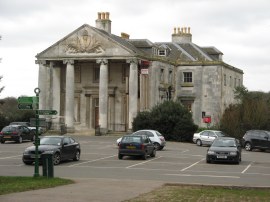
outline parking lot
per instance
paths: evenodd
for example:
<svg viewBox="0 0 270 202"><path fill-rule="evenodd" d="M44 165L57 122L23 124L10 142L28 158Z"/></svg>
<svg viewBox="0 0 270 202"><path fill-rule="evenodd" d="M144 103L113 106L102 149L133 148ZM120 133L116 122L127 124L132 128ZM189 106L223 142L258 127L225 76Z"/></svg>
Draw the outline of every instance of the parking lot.
<svg viewBox="0 0 270 202"><path fill-rule="evenodd" d="M74 135L73 137L80 142L82 149L81 160L77 162L73 161L64 162L57 166L54 166L54 176L75 179L104 178L109 179L142 180L155 180L160 182L206 184L244 186L270 186L270 163L269 152L263 152L257 151L247 152L243 149L242 156L242 161L239 165L233 164L218 163L212 164L206 164L205 159L206 151L208 147L200 147L191 143L186 143L168 142L163 151L157 151L156 157L145 160L138 158L125 157L120 161L117 156L117 151L116 140L119 136L84 136ZM34 172L34 165L28 166L23 164L21 159L24 149L32 144L32 142L24 142L21 144L10 142L0 145L0 176L33 176ZM40 173L42 176L42 168L40 165Z"/></svg>

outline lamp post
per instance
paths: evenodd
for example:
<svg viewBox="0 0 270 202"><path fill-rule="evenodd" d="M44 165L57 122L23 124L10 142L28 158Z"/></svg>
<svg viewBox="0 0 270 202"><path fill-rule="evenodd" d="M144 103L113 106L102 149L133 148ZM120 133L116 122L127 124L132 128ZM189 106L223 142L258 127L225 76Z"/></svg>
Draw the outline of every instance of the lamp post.
<svg viewBox="0 0 270 202"><path fill-rule="evenodd" d="M38 136L39 122L39 112L38 114L39 106L39 98L40 90L39 88L35 88L34 91L36 95L36 100L35 105L36 105L35 109L36 108L35 112L36 124L35 143L35 166L34 177L38 177L40 176L39 173L39 168L38 147L40 144L40 140Z"/></svg>

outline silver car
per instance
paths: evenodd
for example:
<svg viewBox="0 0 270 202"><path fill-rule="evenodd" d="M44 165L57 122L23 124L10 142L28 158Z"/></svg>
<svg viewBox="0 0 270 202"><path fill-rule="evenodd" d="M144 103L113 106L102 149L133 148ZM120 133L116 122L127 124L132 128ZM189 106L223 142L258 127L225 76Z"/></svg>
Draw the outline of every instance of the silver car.
<svg viewBox="0 0 270 202"><path fill-rule="evenodd" d="M193 136L193 142L197 144L198 146L207 145L211 145L214 140L219 137L223 137L227 135L221 131L215 130L205 130L198 133L195 133Z"/></svg>

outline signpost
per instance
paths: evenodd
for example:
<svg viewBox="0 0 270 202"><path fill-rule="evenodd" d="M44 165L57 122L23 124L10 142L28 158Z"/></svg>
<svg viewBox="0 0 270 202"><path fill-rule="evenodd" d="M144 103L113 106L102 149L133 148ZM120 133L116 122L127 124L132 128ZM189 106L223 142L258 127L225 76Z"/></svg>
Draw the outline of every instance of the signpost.
<svg viewBox="0 0 270 202"><path fill-rule="evenodd" d="M33 105L28 103L22 103L18 104L18 109L23 110L32 110L33 109Z"/></svg>
<svg viewBox="0 0 270 202"><path fill-rule="evenodd" d="M41 115L56 115L57 113L57 111L55 110L38 110L38 114Z"/></svg>
<svg viewBox="0 0 270 202"><path fill-rule="evenodd" d="M40 140L38 136L39 120L39 115L56 115L58 111L54 110L39 110L39 98L40 90L39 88L35 88L34 91L36 95L36 96L31 97L27 97L23 96L18 98L18 109L23 110L35 110L36 113L35 118L36 125L35 142L35 166L34 177L39 177L39 164L38 151L38 147L40 144Z"/></svg>
<svg viewBox="0 0 270 202"><path fill-rule="evenodd" d="M23 110L34 110L38 108L39 101L39 97L37 96L35 97L19 97L18 100L18 109Z"/></svg>

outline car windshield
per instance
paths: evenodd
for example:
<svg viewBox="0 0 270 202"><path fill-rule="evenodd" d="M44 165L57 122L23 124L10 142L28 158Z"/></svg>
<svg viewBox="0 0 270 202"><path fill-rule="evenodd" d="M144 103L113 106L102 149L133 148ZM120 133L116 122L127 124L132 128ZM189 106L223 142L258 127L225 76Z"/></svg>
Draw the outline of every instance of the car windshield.
<svg viewBox="0 0 270 202"><path fill-rule="evenodd" d="M217 147L236 147L236 144L234 140L226 139L221 139L223 140L219 139L216 139L212 144L212 146Z"/></svg>
<svg viewBox="0 0 270 202"><path fill-rule="evenodd" d="M224 133L220 132L216 132L217 136L220 137L224 137L226 135Z"/></svg>
<svg viewBox="0 0 270 202"><path fill-rule="evenodd" d="M40 143L40 145L61 145L61 138L55 137L43 137L45 138L41 138Z"/></svg>

